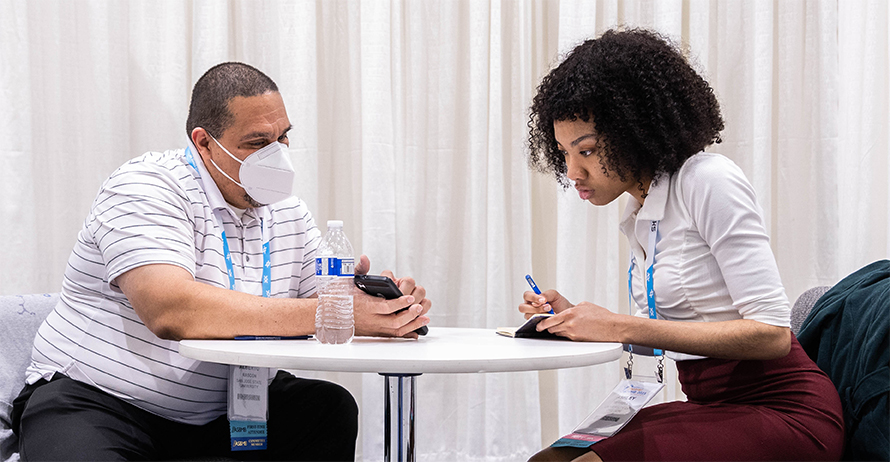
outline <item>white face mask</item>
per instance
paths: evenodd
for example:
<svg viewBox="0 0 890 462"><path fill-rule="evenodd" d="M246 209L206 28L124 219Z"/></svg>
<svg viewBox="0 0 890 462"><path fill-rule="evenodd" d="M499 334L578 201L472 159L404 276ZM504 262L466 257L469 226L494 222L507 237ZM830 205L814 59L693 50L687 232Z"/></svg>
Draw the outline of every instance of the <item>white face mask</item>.
<svg viewBox="0 0 890 462"><path fill-rule="evenodd" d="M292 192L295 173L291 160L286 150L287 146L282 143L275 141L252 153L243 162L234 156L211 135L209 136L232 158L241 164L239 172L240 184L222 170L211 158L210 160L214 167L228 179L244 189L249 196L258 203L265 205L278 202L291 196Z"/></svg>

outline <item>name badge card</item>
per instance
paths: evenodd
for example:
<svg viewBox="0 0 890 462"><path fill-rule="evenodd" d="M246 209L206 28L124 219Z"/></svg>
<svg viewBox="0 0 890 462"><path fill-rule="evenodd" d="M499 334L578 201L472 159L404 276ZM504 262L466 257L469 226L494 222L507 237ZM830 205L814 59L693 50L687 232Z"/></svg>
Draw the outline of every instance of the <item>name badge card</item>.
<svg viewBox="0 0 890 462"><path fill-rule="evenodd" d="M575 447L586 448L599 441L612 436L622 428L664 387L663 383L658 383L633 380L623 380L615 387L601 404L580 424L568 435L561 438L550 446L555 447Z"/></svg>
<svg viewBox="0 0 890 462"><path fill-rule="evenodd" d="M254 450L263 450L267 448L268 393L270 368L230 365L228 393L228 419L230 423L231 451Z"/></svg>

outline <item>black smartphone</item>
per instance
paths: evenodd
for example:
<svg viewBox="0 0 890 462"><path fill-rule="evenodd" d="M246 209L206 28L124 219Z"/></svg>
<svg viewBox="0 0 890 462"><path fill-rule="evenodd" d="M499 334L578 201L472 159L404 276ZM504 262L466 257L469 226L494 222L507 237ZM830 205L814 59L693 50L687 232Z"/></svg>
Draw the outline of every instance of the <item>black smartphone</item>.
<svg viewBox="0 0 890 462"><path fill-rule="evenodd" d="M401 297L403 294L393 280L387 277L380 275L355 275L354 278L355 285L360 289L373 296L382 297L388 300ZM426 335L428 332L428 326L423 326L413 331L420 335ZM398 312L408 308L406 307L396 312Z"/></svg>

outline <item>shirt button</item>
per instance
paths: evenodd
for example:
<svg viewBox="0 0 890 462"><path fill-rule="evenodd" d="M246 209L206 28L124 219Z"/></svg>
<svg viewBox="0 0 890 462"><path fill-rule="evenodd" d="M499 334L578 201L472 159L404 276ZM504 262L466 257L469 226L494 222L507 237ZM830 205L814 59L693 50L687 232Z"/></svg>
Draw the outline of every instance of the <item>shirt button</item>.
<svg viewBox="0 0 890 462"><path fill-rule="evenodd" d="M245 257L247 262L248 260L248 263L250 259L249 255L246 255Z"/></svg>

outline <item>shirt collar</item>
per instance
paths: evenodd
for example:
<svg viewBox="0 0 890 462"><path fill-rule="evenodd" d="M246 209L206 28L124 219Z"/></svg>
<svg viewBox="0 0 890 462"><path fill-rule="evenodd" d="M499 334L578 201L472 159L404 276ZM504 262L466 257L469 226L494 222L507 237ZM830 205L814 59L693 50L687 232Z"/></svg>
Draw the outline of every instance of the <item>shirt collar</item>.
<svg viewBox="0 0 890 462"><path fill-rule="evenodd" d="M669 190L671 177L668 175L660 175L657 179L650 184L647 197L642 205L633 198L628 201L621 219L622 229L628 220L632 220L659 221L663 219L665 212Z"/></svg>

